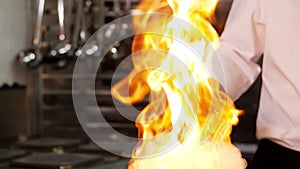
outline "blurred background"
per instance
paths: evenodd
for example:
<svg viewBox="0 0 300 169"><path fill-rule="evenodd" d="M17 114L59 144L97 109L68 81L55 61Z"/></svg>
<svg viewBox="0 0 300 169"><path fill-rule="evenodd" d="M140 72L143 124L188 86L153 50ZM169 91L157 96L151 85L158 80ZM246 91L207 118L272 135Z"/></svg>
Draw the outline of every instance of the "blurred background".
<svg viewBox="0 0 300 169"><path fill-rule="evenodd" d="M90 36L103 26L120 17L130 14L140 0L0 0L0 49L1 53L0 62L0 167L5 168L58 168L62 169L69 168L125 168L128 159L108 152L99 147L86 135L78 121L73 105L72 95L72 80L81 83L89 75L73 76L73 71L76 60L80 59L83 70L94 69L92 56L99 50L99 46L91 46L89 50L81 49ZM107 122L116 130L125 135L134 137L138 134L133 122L123 117L115 108L110 93L110 89L113 72L121 61L130 54L131 37L113 45L105 56L97 72L96 81L96 95L98 106L85 106L88 111L92 112L100 109ZM260 76L255 83L236 103L237 108L244 110L244 114L240 118L240 124L234 128L232 135L232 142L240 149L247 160L251 161L257 145L257 141L255 137L255 123L260 91ZM220 0L216 12L216 21L213 25L221 35L233 0ZM123 145L113 143L120 138L106 131L105 127L99 123L95 125L103 131L97 135L105 140L121 154ZM122 72L116 78L122 79L133 65L129 62L123 65ZM75 93L88 95L94 94L84 87L81 91L73 91ZM107 37L115 31L114 25L110 25L110 29L106 30ZM141 103L135 107L140 110L146 103ZM126 23L121 23L123 29L128 29ZM82 56L82 52L89 53L89 57Z"/></svg>

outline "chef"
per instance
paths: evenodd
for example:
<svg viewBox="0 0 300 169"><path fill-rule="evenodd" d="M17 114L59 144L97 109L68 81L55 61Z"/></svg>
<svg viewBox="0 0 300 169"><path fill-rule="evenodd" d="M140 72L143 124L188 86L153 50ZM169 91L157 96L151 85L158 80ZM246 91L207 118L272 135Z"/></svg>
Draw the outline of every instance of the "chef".
<svg viewBox="0 0 300 169"><path fill-rule="evenodd" d="M253 161L253 165L254 169L300 169L300 60L300 1L296 0L234 0L224 31L220 38L220 45L217 50L218 58L222 65L225 79L222 83L227 93L235 100L243 94L255 80L258 74L262 73L262 85L259 109L256 126L257 129L256 134L260 142ZM264 54L262 68L255 62Z"/></svg>

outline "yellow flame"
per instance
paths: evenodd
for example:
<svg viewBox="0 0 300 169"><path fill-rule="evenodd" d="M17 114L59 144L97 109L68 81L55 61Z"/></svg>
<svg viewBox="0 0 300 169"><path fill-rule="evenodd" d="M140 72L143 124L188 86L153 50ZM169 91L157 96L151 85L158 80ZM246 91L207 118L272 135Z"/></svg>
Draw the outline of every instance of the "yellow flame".
<svg viewBox="0 0 300 169"><path fill-rule="evenodd" d="M138 136L141 140L133 152L132 158L127 169L155 168L166 169L172 168L226 169L245 168L245 163L242 159L239 151L231 144L230 137L232 126L238 123L238 116L241 112L235 108L233 103L227 95L220 90L218 82L210 77L203 63L203 59L213 55L212 50L218 47L218 34L209 22L215 10L218 0L144 0L137 7L138 11L149 12L141 17L133 17L133 23L135 30L148 33L135 36L132 47L132 53L139 53L133 56L134 68L128 76L112 88L112 95L126 104L133 104L141 101L150 94L150 103L141 112L136 121L136 125L139 131ZM154 12L169 14L157 17ZM188 22L189 24L179 24L178 19ZM149 32L164 32L163 36ZM180 37L179 41L174 37Z"/></svg>

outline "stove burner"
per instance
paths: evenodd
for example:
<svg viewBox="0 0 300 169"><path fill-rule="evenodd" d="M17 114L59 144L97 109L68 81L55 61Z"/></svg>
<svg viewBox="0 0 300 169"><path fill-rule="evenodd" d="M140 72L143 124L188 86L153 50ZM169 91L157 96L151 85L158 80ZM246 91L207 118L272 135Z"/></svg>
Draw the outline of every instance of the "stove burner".
<svg viewBox="0 0 300 169"><path fill-rule="evenodd" d="M23 156L27 154L27 152L20 150L12 150L4 149L0 149L0 162L8 161L9 160Z"/></svg>
<svg viewBox="0 0 300 169"><path fill-rule="evenodd" d="M62 154L48 153L36 153L22 158L16 159L11 162L11 166L16 167L24 167L42 169L40 168L47 169L70 168L78 167L87 165L92 164L101 160L103 158L100 156L96 155L92 155L76 153L66 153Z"/></svg>
<svg viewBox="0 0 300 169"><path fill-rule="evenodd" d="M81 142L81 140L77 139L64 138L46 137L45 138L41 138L33 139L28 140L17 143L17 145L18 147L27 149L36 150L36 151L41 150L52 151L57 148L62 149L66 149L74 147L80 144Z"/></svg>

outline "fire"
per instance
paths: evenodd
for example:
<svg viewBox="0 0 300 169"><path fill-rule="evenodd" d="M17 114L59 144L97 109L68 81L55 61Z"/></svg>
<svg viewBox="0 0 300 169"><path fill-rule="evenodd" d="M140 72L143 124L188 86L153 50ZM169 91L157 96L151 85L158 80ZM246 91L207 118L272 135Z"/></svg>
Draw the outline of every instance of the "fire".
<svg viewBox="0 0 300 169"><path fill-rule="evenodd" d="M231 144L230 137L232 126L238 124L238 115L242 112L235 108L233 103L230 99L220 88L219 83L210 76L204 64L205 59L213 56L213 52L218 46L218 34L211 25L209 21L211 19L218 1L212 0L144 0L137 6L138 10L147 13L141 16L133 16L133 23L134 29L145 33L135 36L132 47L134 68L128 76L112 88L112 95L124 103L130 105L141 101L150 95L150 103L141 112L136 121L136 125L139 131L138 135L140 142L133 151L132 157L127 169L151 169L155 168L166 169L172 168L203 169L238 169L245 168L246 164L238 150ZM154 32L164 32L158 35Z"/></svg>

